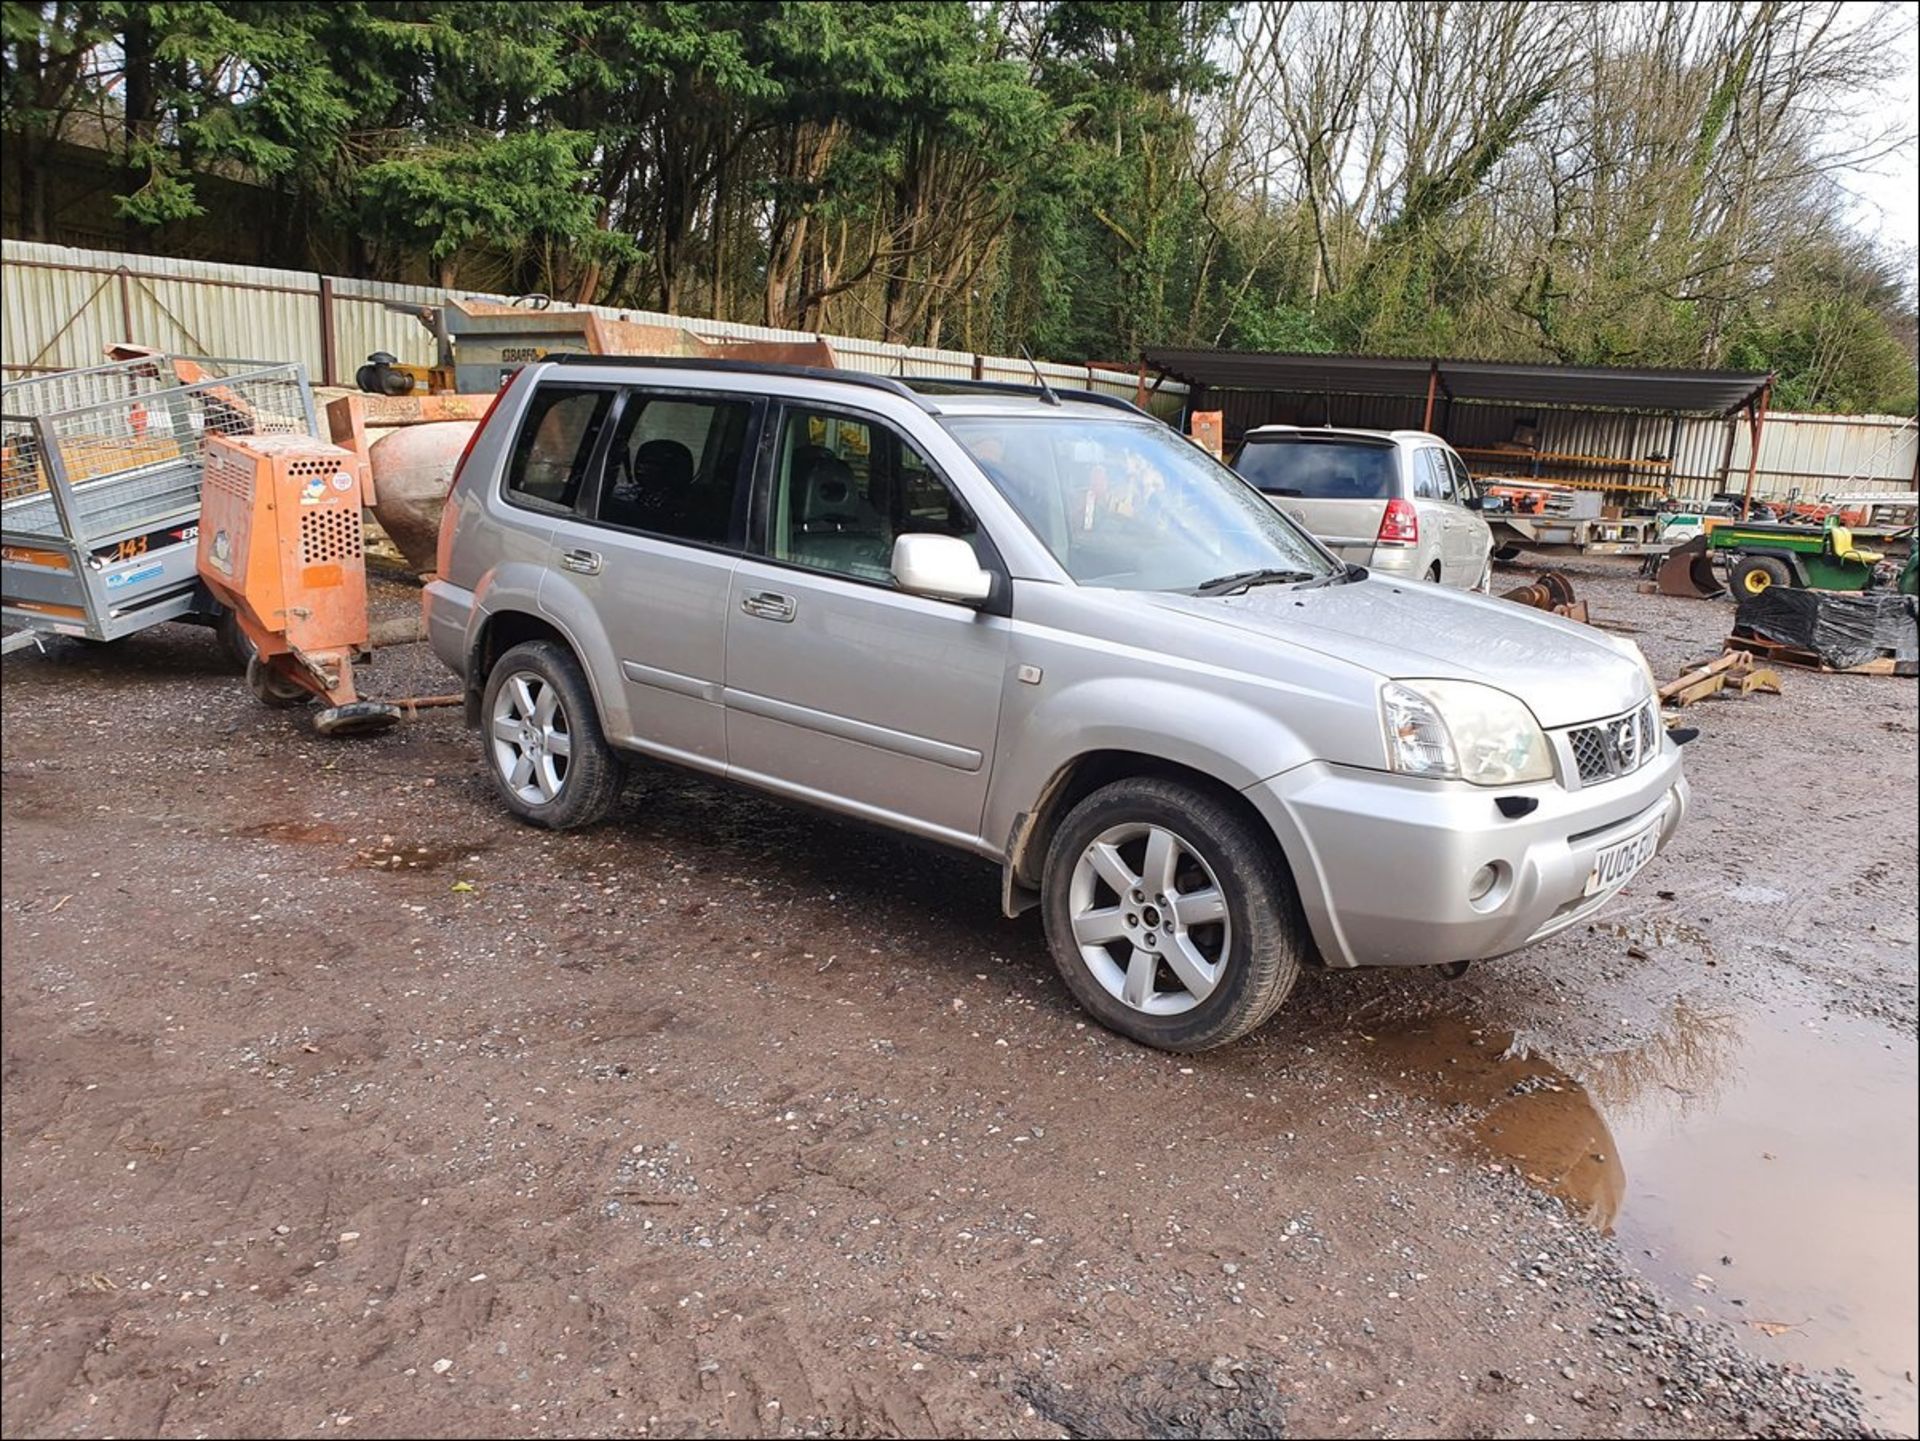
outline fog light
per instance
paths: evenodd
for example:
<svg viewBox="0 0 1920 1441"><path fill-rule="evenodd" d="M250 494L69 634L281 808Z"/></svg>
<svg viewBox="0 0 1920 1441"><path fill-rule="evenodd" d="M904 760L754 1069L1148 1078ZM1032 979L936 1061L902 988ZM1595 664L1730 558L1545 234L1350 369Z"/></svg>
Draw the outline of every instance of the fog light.
<svg viewBox="0 0 1920 1441"><path fill-rule="evenodd" d="M1494 887L1499 877L1499 870L1496 864L1488 864L1480 868L1471 879L1469 889L1469 902L1477 902L1485 898Z"/></svg>

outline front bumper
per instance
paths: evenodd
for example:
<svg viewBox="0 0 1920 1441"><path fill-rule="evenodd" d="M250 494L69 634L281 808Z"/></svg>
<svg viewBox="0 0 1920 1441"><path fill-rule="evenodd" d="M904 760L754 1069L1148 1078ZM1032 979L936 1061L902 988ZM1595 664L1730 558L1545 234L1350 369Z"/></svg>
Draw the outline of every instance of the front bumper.
<svg viewBox="0 0 1920 1441"><path fill-rule="evenodd" d="M1677 745L1663 739L1661 754L1629 776L1569 792L1554 782L1493 790L1314 762L1260 783L1245 791L1281 840L1322 958L1331 966L1414 966L1494 957L1520 948L1585 919L1606 904L1619 889L1583 896L1597 853L1657 820L1662 851L1685 817L1689 794ZM1479 903L1468 901L1469 881L1483 866L1503 863L1507 876ZM1530 814L1511 820L1496 807L1495 796L1528 796L1539 803Z"/></svg>

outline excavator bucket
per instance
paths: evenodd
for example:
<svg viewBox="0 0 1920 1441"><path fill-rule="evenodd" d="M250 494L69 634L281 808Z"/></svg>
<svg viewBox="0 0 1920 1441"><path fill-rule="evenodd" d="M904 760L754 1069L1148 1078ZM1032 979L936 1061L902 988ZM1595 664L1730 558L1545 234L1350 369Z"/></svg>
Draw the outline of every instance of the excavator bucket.
<svg viewBox="0 0 1920 1441"><path fill-rule="evenodd" d="M1708 548L1707 537L1703 534L1675 547L1660 564L1654 577L1659 594L1689 598L1712 598L1725 594L1726 588L1716 574Z"/></svg>
<svg viewBox="0 0 1920 1441"><path fill-rule="evenodd" d="M1535 582L1502 593L1500 598L1555 614L1583 623L1591 623L1587 603L1577 598L1570 579L1562 572L1548 571L1540 574Z"/></svg>

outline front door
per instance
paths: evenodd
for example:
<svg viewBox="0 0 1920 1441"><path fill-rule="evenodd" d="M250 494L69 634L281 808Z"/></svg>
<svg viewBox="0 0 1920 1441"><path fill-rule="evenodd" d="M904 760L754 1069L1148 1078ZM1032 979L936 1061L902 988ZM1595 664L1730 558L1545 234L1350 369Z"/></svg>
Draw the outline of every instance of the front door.
<svg viewBox="0 0 1920 1441"><path fill-rule="evenodd" d="M783 411L758 493L757 532L733 575L728 620L725 697L730 774L769 788L957 843L972 843L979 835L1009 651L1008 621L973 607L905 594L894 588L890 567L893 539L901 533L938 532L970 538L990 569L999 564L965 504L910 441L883 419L849 411L789 404Z"/></svg>

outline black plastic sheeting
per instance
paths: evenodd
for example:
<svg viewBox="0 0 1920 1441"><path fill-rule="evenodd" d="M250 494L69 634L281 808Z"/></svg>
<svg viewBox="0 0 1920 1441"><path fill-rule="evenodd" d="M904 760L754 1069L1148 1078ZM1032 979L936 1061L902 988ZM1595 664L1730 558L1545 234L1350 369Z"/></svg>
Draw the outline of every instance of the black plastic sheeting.
<svg viewBox="0 0 1920 1441"><path fill-rule="evenodd" d="M1810 651L1834 669L1846 669L1891 653L1898 674L1920 674L1920 599L1891 591L1834 592L1773 585L1756 595L1741 599L1736 614L1735 634L1754 636Z"/></svg>

